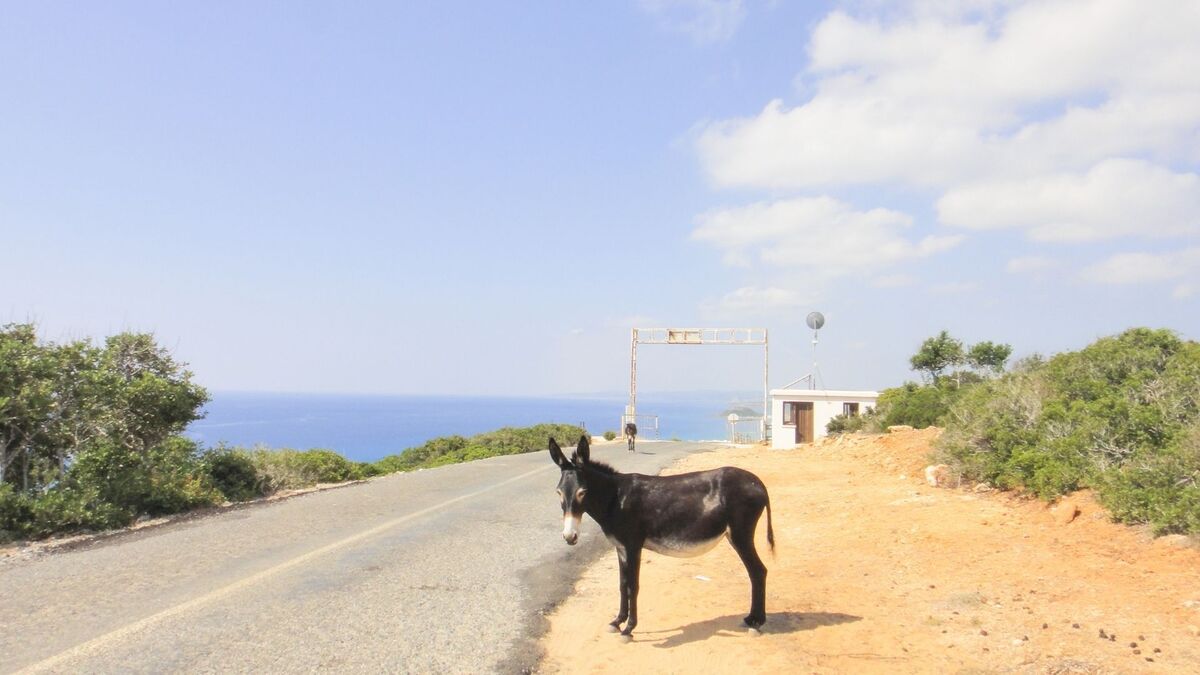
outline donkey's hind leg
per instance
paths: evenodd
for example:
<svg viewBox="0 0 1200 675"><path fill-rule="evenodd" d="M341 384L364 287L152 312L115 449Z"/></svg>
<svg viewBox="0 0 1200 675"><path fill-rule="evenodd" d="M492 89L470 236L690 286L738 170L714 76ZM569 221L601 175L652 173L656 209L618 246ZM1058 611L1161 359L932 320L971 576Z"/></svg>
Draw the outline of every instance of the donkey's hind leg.
<svg viewBox="0 0 1200 675"><path fill-rule="evenodd" d="M744 619L744 623L752 629L758 629L766 622L765 603L765 587L767 570L757 553L754 542L754 521L747 526L731 528L729 539L747 569L751 585L751 605L750 612Z"/></svg>

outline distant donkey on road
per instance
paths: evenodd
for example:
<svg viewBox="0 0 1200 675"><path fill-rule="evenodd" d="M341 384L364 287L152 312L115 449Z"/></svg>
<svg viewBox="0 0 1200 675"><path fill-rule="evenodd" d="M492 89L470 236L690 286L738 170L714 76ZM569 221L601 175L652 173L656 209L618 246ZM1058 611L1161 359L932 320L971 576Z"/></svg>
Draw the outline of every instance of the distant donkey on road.
<svg viewBox="0 0 1200 675"><path fill-rule="evenodd" d="M635 452L635 442L638 431L635 423L631 421L625 424L624 429L624 433L627 438L628 450L630 452Z"/></svg>
<svg viewBox="0 0 1200 675"><path fill-rule="evenodd" d="M563 537L570 546L577 543L581 518L585 512L595 520L616 549L620 566L620 610L609 626L629 640L637 623L637 601L642 547L661 554L678 557L693 557L708 552L726 537L745 564L751 582L751 608L743 622L754 632L765 623L765 585L767 570L758 555L754 543L755 529L764 509L767 515L767 540L774 552L774 541L768 492L762 481L752 473L735 467L668 476L652 476L620 473L607 464L591 460L587 436L583 436L569 460L552 437L549 442L549 454L562 471L558 487L564 521Z"/></svg>

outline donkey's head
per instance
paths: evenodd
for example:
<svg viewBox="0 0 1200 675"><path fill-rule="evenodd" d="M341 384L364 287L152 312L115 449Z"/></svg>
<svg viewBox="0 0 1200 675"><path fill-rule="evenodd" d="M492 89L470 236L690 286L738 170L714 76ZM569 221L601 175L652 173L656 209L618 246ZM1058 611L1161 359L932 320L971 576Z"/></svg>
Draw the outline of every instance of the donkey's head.
<svg viewBox="0 0 1200 675"><path fill-rule="evenodd" d="M552 458L562 471L557 491L563 511L564 526L563 536L568 545L575 545L578 541L580 521L584 512L584 501L587 494L587 486L583 468L589 461L589 444L586 436L581 436L576 450L569 460L552 436L549 441L549 450Z"/></svg>

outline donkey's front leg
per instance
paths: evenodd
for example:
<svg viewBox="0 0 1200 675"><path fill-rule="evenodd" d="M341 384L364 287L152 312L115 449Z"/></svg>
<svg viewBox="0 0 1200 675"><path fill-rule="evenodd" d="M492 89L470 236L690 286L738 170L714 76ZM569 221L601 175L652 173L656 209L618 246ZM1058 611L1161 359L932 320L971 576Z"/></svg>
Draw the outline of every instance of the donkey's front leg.
<svg viewBox="0 0 1200 675"><path fill-rule="evenodd" d="M628 620L621 634L625 639L631 639L633 630L638 623L637 614L637 599L639 587L641 545L627 547L626 562L625 586L628 599Z"/></svg>
<svg viewBox="0 0 1200 675"><path fill-rule="evenodd" d="M629 598L627 584L627 558L624 546L616 545L617 554L619 562L620 592L620 602L618 615L609 625L610 632L618 632L621 628L621 624L625 622L628 616Z"/></svg>

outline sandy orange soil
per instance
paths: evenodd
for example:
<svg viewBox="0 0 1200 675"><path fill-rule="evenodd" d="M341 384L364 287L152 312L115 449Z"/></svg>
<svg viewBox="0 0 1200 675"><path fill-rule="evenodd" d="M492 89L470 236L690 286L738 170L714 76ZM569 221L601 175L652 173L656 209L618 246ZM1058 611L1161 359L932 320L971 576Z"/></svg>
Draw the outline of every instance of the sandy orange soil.
<svg viewBox="0 0 1200 675"><path fill-rule="evenodd" d="M770 488L777 546L774 559L767 553L764 522L759 524L759 549L770 569L767 586L768 621L761 637L752 637L740 624L749 607L749 583L739 559L726 543L700 558L678 559L644 553L638 624L632 644L604 630L617 611L618 572L615 554L606 555L583 575L572 596L552 616L541 670L553 673L732 673L736 672L813 673L913 672L928 673L1101 673L1134 672L1200 673L1200 554L1193 541L1179 537L1155 540L1145 530L1111 523L1103 510L1085 493L1074 497L1081 513L1065 525L1043 503L1002 493L927 486L922 472L936 429L879 436L848 436L792 451L739 447L690 457L672 473L735 465L756 472Z"/></svg>

